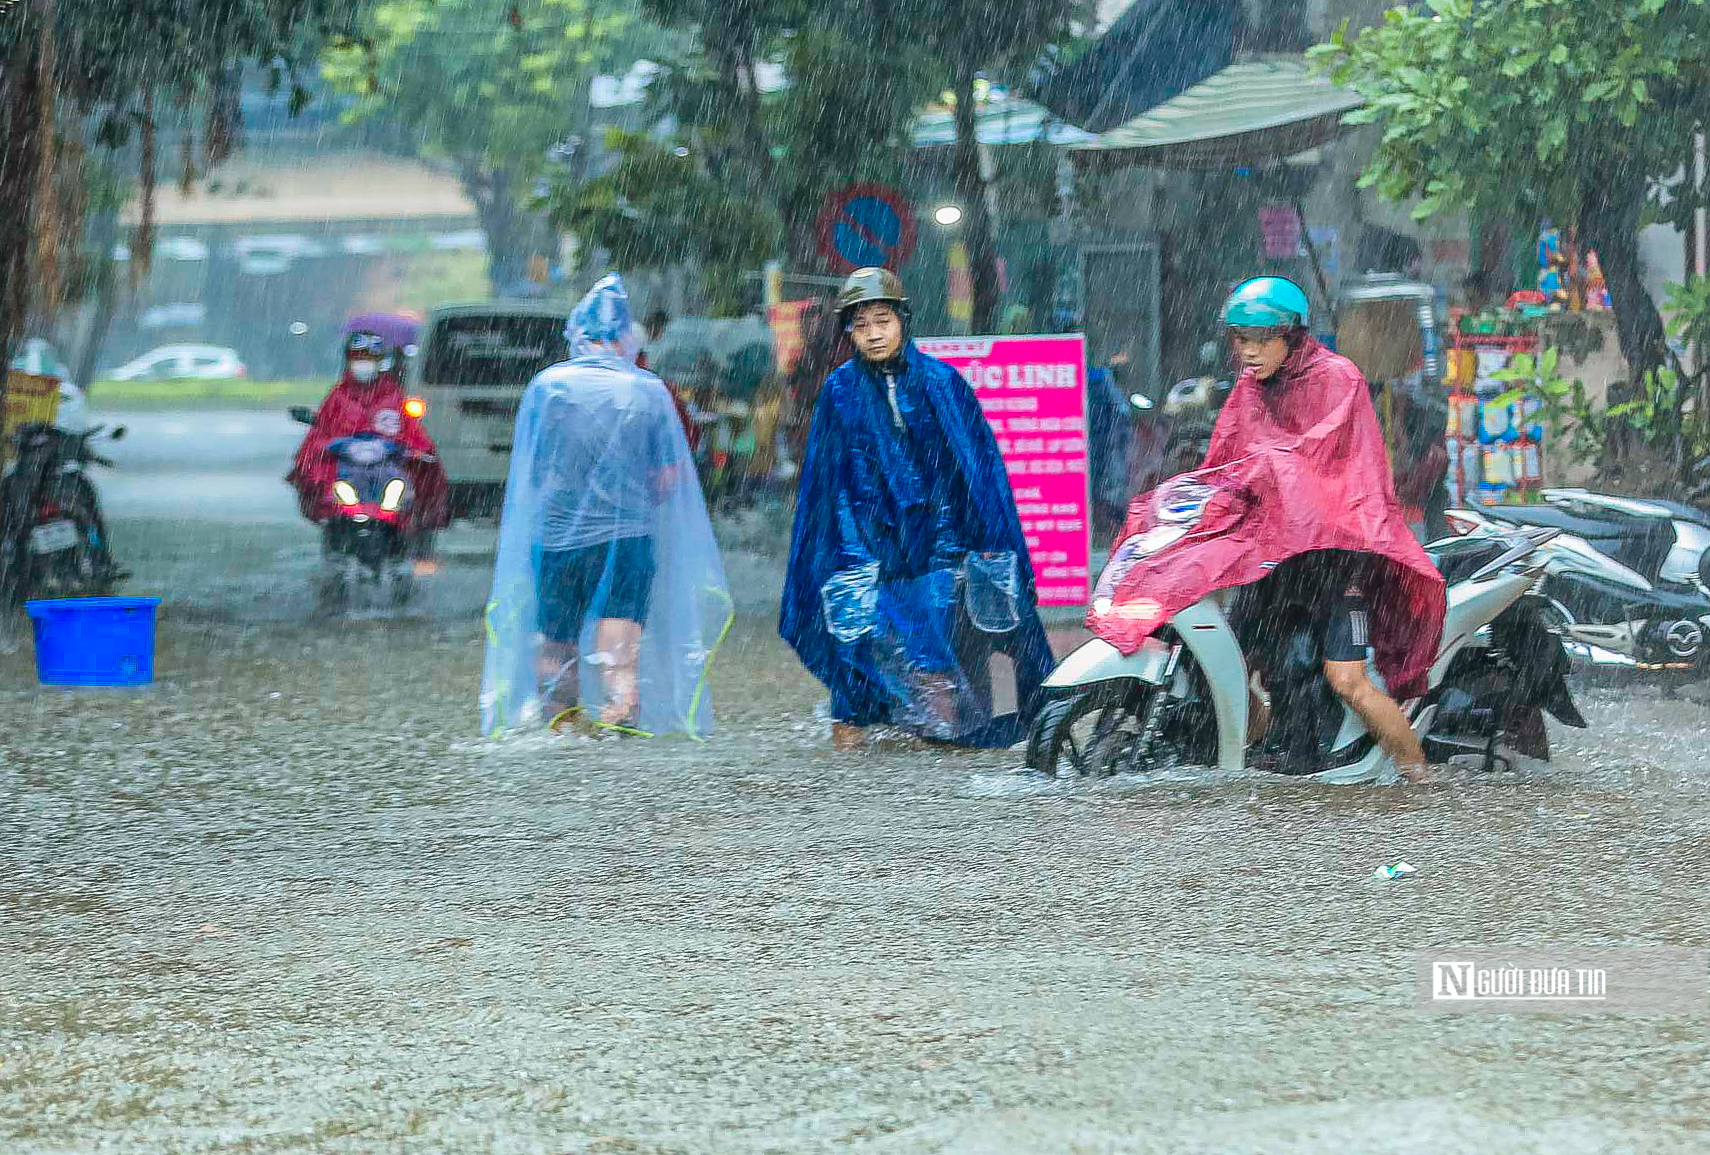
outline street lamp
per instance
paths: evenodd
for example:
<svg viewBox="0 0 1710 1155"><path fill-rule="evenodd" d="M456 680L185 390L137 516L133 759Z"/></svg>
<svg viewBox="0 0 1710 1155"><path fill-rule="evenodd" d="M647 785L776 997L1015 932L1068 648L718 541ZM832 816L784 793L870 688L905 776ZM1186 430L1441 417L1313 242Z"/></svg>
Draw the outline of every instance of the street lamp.
<svg viewBox="0 0 1710 1155"><path fill-rule="evenodd" d="M939 226L950 227L956 225L961 221L963 213L960 207L954 204L947 203L937 207L933 213L933 219Z"/></svg>

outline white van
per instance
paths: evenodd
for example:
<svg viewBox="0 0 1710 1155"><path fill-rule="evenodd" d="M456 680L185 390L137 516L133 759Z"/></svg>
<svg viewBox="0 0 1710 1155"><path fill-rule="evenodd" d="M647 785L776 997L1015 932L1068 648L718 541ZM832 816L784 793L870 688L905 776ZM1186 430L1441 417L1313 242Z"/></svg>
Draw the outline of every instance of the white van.
<svg viewBox="0 0 1710 1155"><path fill-rule="evenodd" d="M450 484L453 517L496 515L501 504L516 416L524 388L537 372L569 356L563 334L570 308L561 302L493 301L475 304L442 307L431 312L410 371L410 392L425 402L424 426L435 442Z"/></svg>

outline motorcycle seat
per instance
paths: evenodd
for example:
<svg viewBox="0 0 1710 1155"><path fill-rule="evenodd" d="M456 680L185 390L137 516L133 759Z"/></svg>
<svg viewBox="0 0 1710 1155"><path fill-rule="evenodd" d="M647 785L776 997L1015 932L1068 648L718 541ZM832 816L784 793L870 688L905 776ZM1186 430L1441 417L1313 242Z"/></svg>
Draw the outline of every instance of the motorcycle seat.
<svg viewBox="0 0 1710 1155"><path fill-rule="evenodd" d="M1646 502L1665 508L1674 519L1710 528L1710 512L1674 500L1646 498Z"/></svg>
<svg viewBox="0 0 1710 1155"><path fill-rule="evenodd" d="M1599 503L1594 500L1580 501L1581 497L1596 499L1599 495L1572 488L1557 488L1542 490L1544 498L1553 504L1570 504L1595 511L1587 515L1593 519L1643 517L1644 515L1627 513L1614 509L1599 513ZM1710 528L1710 511L1672 499L1648 497L1630 499L1662 511L1661 516Z"/></svg>
<svg viewBox="0 0 1710 1155"><path fill-rule="evenodd" d="M1555 528L1579 537L1624 565L1654 580L1661 564L1675 543L1676 536L1672 521L1666 518L1611 513L1609 517L1590 518L1574 514L1556 505L1502 505L1469 499L1470 508L1511 524Z"/></svg>
<svg viewBox="0 0 1710 1155"><path fill-rule="evenodd" d="M1629 523L1647 520L1628 516L1613 515L1608 518L1591 518L1578 516L1556 505L1510 505L1485 502L1469 495L1468 504L1473 510L1499 520L1522 526L1554 528L1588 539L1604 539L1620 536L1627 532Z"/></svg>

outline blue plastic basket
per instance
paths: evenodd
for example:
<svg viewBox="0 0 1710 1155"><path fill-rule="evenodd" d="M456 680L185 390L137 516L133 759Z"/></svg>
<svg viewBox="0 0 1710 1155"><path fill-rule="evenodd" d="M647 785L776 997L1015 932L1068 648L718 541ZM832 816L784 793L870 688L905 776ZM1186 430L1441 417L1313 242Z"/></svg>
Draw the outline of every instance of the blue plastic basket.
<svg viewBox="0 0 1710 1155"><path fill-rule="evenodd" d="M24 604L34 632L38 679L42 684L77 686L125 686L149 684L154 676L155 620L159 597L110 597L96 598L36 600Z"/></svg>

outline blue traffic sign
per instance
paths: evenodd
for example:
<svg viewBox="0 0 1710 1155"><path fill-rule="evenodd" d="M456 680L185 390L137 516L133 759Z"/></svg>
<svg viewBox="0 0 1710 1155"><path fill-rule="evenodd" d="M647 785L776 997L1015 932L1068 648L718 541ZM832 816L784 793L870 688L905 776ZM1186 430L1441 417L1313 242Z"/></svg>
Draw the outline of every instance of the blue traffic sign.
<svg viewBox="0 0 1710 1155"><path fill-rule="evenodd" d="M915 223L906 201L897 190L884 185L858 184L838 190L828 198L818 220L818 237L822 253L842 272L868 266L898 267L907 260L916 243Z"/></svg>

